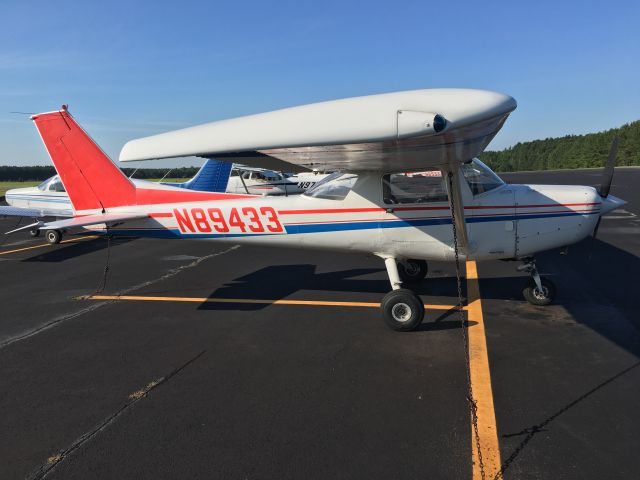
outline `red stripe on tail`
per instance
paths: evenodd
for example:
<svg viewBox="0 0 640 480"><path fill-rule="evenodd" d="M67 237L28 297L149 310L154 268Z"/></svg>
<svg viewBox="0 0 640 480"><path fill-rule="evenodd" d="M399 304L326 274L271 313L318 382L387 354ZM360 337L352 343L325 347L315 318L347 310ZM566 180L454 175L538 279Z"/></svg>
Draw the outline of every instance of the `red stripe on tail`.
<svg viewBox="0 0 640 480"><path fill-rule="evenodd" d="M60 176L75 210L89 210L136 204L136 190L133 184L75 121L64 108L60 111L36 115L32 117L57 171Z"/></svg>

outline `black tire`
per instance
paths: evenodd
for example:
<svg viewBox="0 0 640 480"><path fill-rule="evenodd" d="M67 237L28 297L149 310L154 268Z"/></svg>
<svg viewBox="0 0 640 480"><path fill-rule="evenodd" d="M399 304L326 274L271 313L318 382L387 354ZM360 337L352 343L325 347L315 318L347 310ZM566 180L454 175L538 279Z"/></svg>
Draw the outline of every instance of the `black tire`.
<svg viewBox="0 0 640 480"><path fill-rule="evenodd" d="M59 244L62 238L62 232L59 230L47 230L45 235L46 241L50 244Z"/></svg>
<svg viewBox="0 0 640 480"><path fill-rule="evenodd" d="M547 278L541 277L541 282L543 291L540 292L533 278L529 279L523 291L523 295L526 300L533 305L542 306L548 305L553 302L556 296L556 288L554 283Z"/></svg>
<svg viewBox="0 0 640 480"><path fill-rule="evenodd" d="M428 270L428 265L426 261L413 259L409 259L405 261L406 265L404 263L398 262L398 273L403 283L417 283L421 281L426 277Z"/></svg>
<svg viewBox="0 0 640 480"><path fill-rule="evenodd" d="M39 237L40 233L40 230L37 228L33 228L35 229L30 229L29 232L30 236L36 238L34 237Z"/></svg>
<svg viewBox="0 0 640 480"><path fill-rule="evenodd" d="M390 328L396 331L411 331L418 327L424 318L424 305L422 301L413 291L406 289L398 289L390 292L382 298L381 307L384 321Z"/></svg>

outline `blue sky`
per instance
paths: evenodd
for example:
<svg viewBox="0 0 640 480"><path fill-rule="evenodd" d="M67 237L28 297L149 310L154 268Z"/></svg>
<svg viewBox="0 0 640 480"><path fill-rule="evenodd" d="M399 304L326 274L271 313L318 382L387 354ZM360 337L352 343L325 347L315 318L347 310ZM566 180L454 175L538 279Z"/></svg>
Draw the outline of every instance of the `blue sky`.
<svg viewBox="0 0 640 480"><path fill-rule="evenodd" d="M8 112L48 112L67 102L74 116L113 159L127 140L194 124L322 100L416 88L451 87L487 88L513 95L520 104L489 148L502 149L519 141L606 129L640 118L640 1L526 2L324 1L320 2L125 1L3 1L0 22L0 165L50 163L29 117ZM144 166L189 165L199 162L189 159L180 161L146 162Z"/></svg>

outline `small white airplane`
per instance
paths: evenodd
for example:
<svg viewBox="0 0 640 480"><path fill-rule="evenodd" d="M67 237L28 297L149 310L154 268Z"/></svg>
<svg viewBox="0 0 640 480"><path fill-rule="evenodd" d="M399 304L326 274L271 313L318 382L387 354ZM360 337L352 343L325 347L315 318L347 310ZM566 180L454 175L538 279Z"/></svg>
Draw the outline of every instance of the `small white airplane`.
<svg viewBox="0 0 640 480"><path fill-rule="evenodd" d="M242 193L262 195L282 195L299 194L305 191L327 176L328 174L313 173L307 174L289 174L276 172L272 170L261 168L248 167L240 165L234 165L230 175L226 192L231 193Z"/></svg>
<svg viewBox="0 0 640 480"><path fill-rule="evenodd" d="M59 175L54 175L35 187L25 187L8 190L5 194L5 200L10 207L0 206L0 215L6 215L28 217L36 219L47 217L65 218L74 216L73 207L62 181ZM156 183L156 185L200 191L223 192L227 189L227 182L231 168L228 163L207 159L200 169L190 180L180 183L176 182ZM62 231L56 231L48 230L46 238L51 243L59 243L62 238ZM134 185L142 187L155 184L141 179L131 179ZM41 231L37 228L33 228L28 231L34 237L38 237Z"/></svg>
<svg viewBox="0 0 640 480"><path fill-rule="evenodd" d="M384 260L392 290L381 300L382 317L393 330L414 330L424 318L424 304L416 294L402 285L422 280L427 272L427 260L454 260L457 244L464 258L479 260L493 259L520 260L531 276L522 293L529 302L539 305L550 303L556 293L552 282L538 274L533 257L536 253L578 242L596 231L600 217L625 203L609 193L615 159L615 147L610 157L600 192L588 186L508 185L475 157L484 150L517 105L513 98L499 93L464 89L428 89L331 101L216 122L131 141L120 151L121 162L194 155L287 172L315 168L337 171L300 196L259 197L240 194L182 191L132 183L84 132L66 109L32 116L56 168L66 186L74 211L74 218L28 226L50 231L78 226L119 235L205 240L293 248L323 249L376 255Z"/></svg>

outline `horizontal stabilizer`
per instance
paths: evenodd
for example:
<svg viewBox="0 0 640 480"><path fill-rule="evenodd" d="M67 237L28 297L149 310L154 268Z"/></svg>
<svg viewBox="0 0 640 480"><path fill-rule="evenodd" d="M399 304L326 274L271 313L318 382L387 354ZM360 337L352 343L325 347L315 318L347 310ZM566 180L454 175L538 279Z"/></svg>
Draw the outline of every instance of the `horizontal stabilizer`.
<svg viewBox="0 0 640 480"><path fill-rule="evenodd" d="M148 213L111 213L109 214L99 214L82 216L51 222L43 223L39 228L43 230L53 230L82 227L93 225L104 224L102 223L109 225L130 220L146 218L148 217Z"/></svg>

